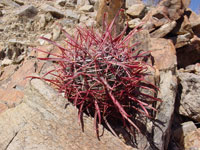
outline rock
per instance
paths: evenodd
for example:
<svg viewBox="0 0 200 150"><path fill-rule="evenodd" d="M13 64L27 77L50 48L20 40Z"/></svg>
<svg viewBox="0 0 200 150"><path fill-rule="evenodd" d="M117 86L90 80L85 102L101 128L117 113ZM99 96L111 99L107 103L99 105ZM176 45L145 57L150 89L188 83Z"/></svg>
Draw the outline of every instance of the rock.
<svg viewBox="0 0 200 150"><path fill-rule="evenodd" d="M132 6L127 9L129 10L126 10L126 13L132 17L137 18L139 18L143 16L144 14L145 5L142 3L141 4L137 4L133 5Z"/></svg>
<svg viewBox="0 0 200 150"><path fill-rule="evenodd" d="M200 128L198 128L198 129L189 133L184 139L184 149L187 150L196 150L200 149Z"/></svg>
<svg viewBox="0 0 200 150"><path fill-rule="evenodd" d="M178 74L178 78L180 79L180 83L182 87L181 97L180 102L179 113L184 116L188 117L198 122L200 121L200 101L200 76L192 73L188 73L180 72Z"/></svg>
<svg viewBox="0 0 200 150"><path fill-rule="evenodd" d="M183 68L187 66L195 63L200 60L200 38L199 38L196 36L195 36L190 40L190 44L183 47L177 49L177 54L178 66L181 68Z"/></svg>
<svg viewBox="0 0 200 150"><path fill-rule="evenodd" d="M177 65L176 50L171 40L169 40L162 38L151 38L150 43L150 48L151 54L154 58L154 62L157 69L162 70L167 70L171 69L174 70Z"/></svg>
<svg viewBox="0 0 200 150"><path fill-rule="evenodd" d="M191 24L192 29L196 36L197 34L199 37L200 33L200 16L198 15L190 9L187 9L186 14L188 16L190 24Z"/></svg>
<svg viewBox="0 0 200 150"><path fill-rule="evenodd" d="M193 35L194 34L188 33L185 34L176 36L177 37L170 37L170 38L173 42L175 46L175 48L180 48L184 46L189 45L191 41L190 40L192 39Z"/></svg>
<svg viewBox="0 0 200 150"><path fill-rule="evenodd" d="M93 12L94 10L94 9L93 5L85 5L81 7L80 6L79 11L88 12Z"/></svg>
<svg viewBox="0 0 200 150"><path fill-rule="evenodd" d="M66 0L57 0L56 3L58 5L63 6L61 7L65 6L66 2Z"/></svg>
<svg viewBox="0 0 200 150"><path fill-rule="evenodd" d="M41 44L39 45L44 45L48 44L48 42L42 39L40 39L37 41ZM41 37L45 37L46 38L51 39L52 37L51 33L45 35L41 35Z"/></svg>
<svg viewBox="0 0 200 150"><path fill-rule="evenodd" d="M1 103L0 104L0 115L3 111L4 113L8 108L5 104Z"/></svg>
<svg viewBox="0 0 200 150"><path fill-rule="evenodd" d="M17 69L17 66L15 65L10 65L5 67L1 69L0 70L0 82L1 88L3 85L5 81L6 83L9 79L14 73Z"/></svg>
<svg viewBox="0 0 200 150"><path fill-rule="evenodd" d="M153 127L154 127L153 134L154 132L153 139L154 143L157 149L160 150L166 150L168 146L171 132L171 125L173 120L173 116L175 103L177 88L177 82L176 77L172 74L175 74L170 70L166 70L168 71L161 71L160 74L160 91L158 95L159 98L163 101L162 103L157 105L158 107L159 108L155 119L158 121L155 121Z"/></svg>
<svg viewBox="0 0 200 150"><path fill-rule="evenodd" d="M92 27L97 23L93 20L95 19L91 19L91 18L86 21L86 26L88 27Z"/></svg>
<svg viewBox="0 0 200 150"><path fill-rule="evenodd" d="M0 17L4 16L3 15L2 11L0 9Z"/></svg>
<svg viewBox="0 0 200 150"><path fill-rule="evenodd" d="M13 1L20 5L24 5L24 1L22 0L11 0Z"/></svg>
<svg viewBox="0 0 200 150"><path fill-rule="evenodd" d="M200 63L196 63L195 65L190 65L186 67L184 71L187 72L198 74L200 74Z"/></svg>
<svg viewBox="0 0 200 150"><path fill-rule="evenodd" d="M52 14L52 16L59 19L60 18L66 17L65 16L65 14L63 12L56 8L47 4L43 4L41 7L42 10L48 13L48 12Z"/></svg>
<svg viewBox="0 0 200 150"><path fill-rule="evenodd" d="M26 6L22 6L17 10L16 14L19 16L23 16L30 17L30 18L35 16L35 14L36 16L38 12L37 8L32 5L24 5Z"/></svg>
<svg viewBox="0 0 200 150"><path fill-rule="evenodd" d="M67 149L73 150L82 149L88 149L97 150L101 149L131 150L135 149L126 145L116 137L115 137L109 132L104 128L103 134L100 138L100 140L97 139L93 126L93 119L84 116L84 132L82 132L81 127L78 123L77 114L77 109L60 96L51 88L39 80L31 80L31 86L27 87L25 92L25 96L22 103L16 107L8 110L0 115L0 145L1 149L14 150L21 150L22 146L25 149L45 150L56 149L64 150ZM102 131L102 125L99 130Z"/></svg>
<svg viewBox="0 0 200 150"><path fill-rule="evenodd" d="M90 4L89 0L77 0L77 5L80 7L85 5L89 5Z"/></svg>
<svg viewBox="0 0 200 150"><path fill-rule="evenodd" d="M80 20L79 18L80 23L86 22L90 17L84 14L83 14L80 16Z"/></svg>
<svg viewBox="0 0 200 150"><path fill-rule="evenodd" d="M172 30L174 31L171 31L172 34L179 35L188 34L186 33L194 34L192 30L192 27L190 22L187 16L188 15L186 15L182 16L179 20L178 18L177 23L176 27Z"/></svg>
<svg viewBox="0 0 200 150"><path fill-rule="evenodd" d="M137 4L141 4L143 2L140 0L126 0L125 3L125 8L128 8L132 6L133 5Z"/></svg>
<svg viewBox="0 0 200 150"><path fill-rule="evenodd" d="M5 105L9 108L10 108L14 107L18 105L22 102L22 97L23 99L24 93L22 91L14 89L15 88L8 88L4 89L0 88L0 93L1 97L0 100L2 103L3 101Z"/></svg>
<svg viewBox="0 0 200 150"><path fill-rule="evenodd" d="M39 22L38 20L39 25L39 29L44 29L47 23L46 19L45 14L41 14L39 17Z"/></svg>
<svg viewBox="0 0 200 150"><path fill-rule="evenodd" d="M81 17L79 16L81 15L77 14L78 13L72 10L69 9L64 12L66 12L66 16L70 19L72 19L76 21L79 21L77 20Z"/></svg>
<svg viewBox="0 0 200 150"><path fill-rule="evenodd" d="M139 32L135 33L131 39L131 43L132 45L138 43L138 44L134 46L134 50L135 49L143 51L148 51L150 47L149 48L150 44L150 36L148 31L146 30L142 30Z"/></svg>
<svg viewBox="0 0 200 150"><path fill-rule="evenodd" d="M118 12L120 8L122 8L124 2L123 0L113 1L109 2L109 3L105 0L101 0L99 6L96 18L96 20L99 25L102 25L102 20L105 12L106 14L107 12L107 16L106 20L109 25L111 22L114 18ZM120 15L116 21L117 25L118 23L120 27L120 23L122 24L123 21L121 22L120 18L121 19L123 20L124 18L123 19L123 14L120 14Z"/></svg>
<svg viewBox="0 0 200 150"><path fill-rule="evenodd" d="M152 38L160 38L165 36L169 33L174 29L176 25L176 21L175 21L168 23L162 26L161 27L150 34Z"/></svg>
<svg viewBox="0 0 200 150"><path fill-rule="evenodd" d="M2 0L0 1L3 5L8 6L14 7L18 7L21 6L12 0Z"/></svg>
<svg viewBox="0 0 200 150"><path fill-rule="evenodd" d="M4 5L0 3L0 8L4 8Z"/></svg>
<svg viewBox="0 0 200 150"><path fill-rule="evenodd" d="M182 147L184 144L184 142L183 144L185 136L187 136L187 134L191 132L196 130L197 128L193 122L191 121L187 121L189 122L185 122L181 124L181 126L173 131L173 137L175 138L176 142L178 142Z"/></svg>
<svg viewBox="0 0 200 150"><path fill-rule="evenodd" d="M163 7L163 10L165 14L170 18L168 19L174 20L178 20L183 14L185 10L189 5L190 4L190 0L164 0L160 2L159 5L159 6Z"/></svg>
<svg viewBox="0 0 200 150"><path fill-rule="evenodd" d="M151 32L157 28L166 24L171 24L170 22L176 21L177 20L183 15L185 10L190 2L190 0L187 1L183 0L163 0L155 7L157 8L152 9L147 13L143 19L144 23L145 21L147 25L143 25L145 26L145 29L147 29ZM184 2L184 6L183 4Z"/></svg>
<svg viewBox="0 0 200 150"><path fill-rule="evenodd" d="M5 66L7 66L13 63L13 61L11 59L5 58L1 63L0 65Z"/></svg>
<svg viewBox="0 0 200 150"><path fill-rule="evenodd" d="M134 28L140 24L141 24L141 20L138 18L134 18L136 19L133 19L128 22L129 28Z"/></svg>
<svg viewBox="0 0 200 150"><path fill-rule="evenodd" d="M53 31L52 34L53 32L52 40L54 40L54 41L58 39L61 33L61 27L59 27L59 26L55 24L56 25L53 25L52 29L53 27Z"/></svg>

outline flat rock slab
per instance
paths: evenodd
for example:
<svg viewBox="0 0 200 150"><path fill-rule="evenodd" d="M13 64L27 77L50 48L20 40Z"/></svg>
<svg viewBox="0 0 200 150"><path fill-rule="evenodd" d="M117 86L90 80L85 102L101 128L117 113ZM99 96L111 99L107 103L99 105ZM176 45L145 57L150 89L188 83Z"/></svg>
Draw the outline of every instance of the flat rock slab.
<svg viewBox="0 0 200 150"><path fill-rule="evenodd" d="M113 149L118 150L124 150L135 149L126 145L116 137L115 137L109 132L105 129L103 130L103 134L100 138L100 140L97 139L93 125L93 121L92 118L84 117L84 132L82 132L81 127L78 123L77 114L77 109L67 102L64 98L60 96L51 88L45 84L41 80L35 79L31 81L31 83L25 90L25 95L22 103L15 107L8 110L0 115L0 150L23 150L21 149L29 150L79 150L109 150ZM68 108L64 109L65 105Z"/></svg>

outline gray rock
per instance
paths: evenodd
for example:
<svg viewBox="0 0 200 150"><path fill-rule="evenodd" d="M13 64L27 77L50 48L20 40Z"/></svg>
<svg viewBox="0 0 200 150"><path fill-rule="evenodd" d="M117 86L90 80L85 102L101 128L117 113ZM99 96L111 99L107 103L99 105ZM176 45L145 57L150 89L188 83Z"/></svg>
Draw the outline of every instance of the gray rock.
<svg viewBox="0 0 200 150"><path fill-rule="evenodd" d="M66 16L70 19L77 20L79 19L80 15L74 11L70 9L69 9L65 11Z"/></svg>
<svg viewBox="0 0 200 150"><path fill-rule="evenodd" d="M188 117L198 122L200 121L200 85L200 76L192 73L188 73L180 72L178 74L178 78L180 79L180 83L182 87L182 90L180 103L179 112L180 114Z"/></svg>
<svg viewBox="0 0 200 150"><path fill-rule="evenodd" d="M16 15L20 16L33 17L36 15L37 15L38 11L37 8L32 5L24 5L26 6L22 6L17 10Z"/></svg>
<svg viewBox="0 0 200 150"><path fill-rule="evenodd" d="M0 115L0 149L5 150L19 150L23 149L46 150L69 150L86 149L97 150L101 149L106 150L114 149L119 150L133 150L133 148L126 145L116 137L114 137L111 133L104 129L103 136L100 137L100 140L97 139L93 126L93 119L84 116L85 127L84 125L84 132L82 132L81 127L78 123L77 114L77 109L66 101L63 97L58 95L54 90L45 84L41 80L35 79L31 81L31 85L25 90L25 94L23 102L14 108L8 110ZM102 131L102 127L100 127L101 132Z"/></svg>
<svg viewBox="0 0 200 150"><path fill-rule="evenodd" d="M154 128L153 133L154 133L153 138L153 140L155 144L159 150L166 150L168 146L171 130L171 126L173 118L174 108L176 95L177 89L177 82L176 78L171 70L167 70L169 71L161 71L160 74L160 91L158 95L158 97L162 99L163 102L158 106L158 111L156 115L156 117L157 123L155 120L154 124Z"/></svg>
<svg viewBox="0 0 200 150"><path fill-rule="evenodd" d="M41 8L43 11L51 13L53 17L57 18L61 18L65 17L65 14L63 12L56 8L47 4L45 4L41 6Z"/></svg>
<svg viewBox="0 0 200 150"><path fill-rule="evenodd" d="M183 142L183 138L189 133L196 130L197 128L194 123L195 122L189 121L187 122L185 122L181 124L181 126L173 131L173 136L178 143L179 141L180 146L181 145L185 144L181 142Z"/></svg>
<svg viewBox="0 0 200 150"><path fill-rule="evenodd" d="M189 44L191 39L192 39L193 35L190 33L186 33L186 34L175 36L177 37L170 37L170 40L171 38L176 48L180 48Z"/></svg>

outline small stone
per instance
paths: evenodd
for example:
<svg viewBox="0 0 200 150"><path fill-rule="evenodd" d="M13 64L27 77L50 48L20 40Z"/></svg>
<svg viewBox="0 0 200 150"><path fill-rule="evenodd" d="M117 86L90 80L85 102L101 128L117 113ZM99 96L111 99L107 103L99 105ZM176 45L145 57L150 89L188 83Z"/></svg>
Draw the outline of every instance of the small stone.
<svg viewBox="0 0 200 150"><path fill-rule="evenodd" d="M127 14L133 17L141 17L143 12L145 8L145 5L143 4L134 4L136 5L132 5L131 8L130 6L126 12Z"/></svg>
<svg viewBox="0 0 200 150"><path fill-rule="evenodd" d="M177 37L171 37L172 40L176 48L180 48L189 44L191 39L193 36L191 33L186 33L186 34L175 36Z"/></svg>
<svg viewBox="0 0 200 150"><path fill-rule="evenodd" d="M24 5L26 6L22 6L17 10L16 14L19 16L34 17L36 14L37 16L38 11L37 8L32 5Z"/></svg>
<svg viewBox="0 0 200 150"><path fill-rule="evenodd" d="M40 45L44 45L48 44L48 42L42 39L37 40L39 41ZM43 35L40 36L50 39L52 38L52 36L49 32L49 34Z"/></svg>
<svg viewBox="0 0 200 150"><path fill-rule="evenodd" d="M141 20L138 18L137 18L130 20L128 23L128 24L130 28L134 28L141 23Z"/></svg>
<svg viewBox="0 0 200 150"><path fill-rule="evenodd" d="M77 4L80 8L80 6L89 5L90 4L89 0L77 0Z"/></svg>
<svg viewBox="0 0 200 150"><path fill-rule="evenodd" d="M187 150L199 150L200 148L200 128L196 129L196 130L189 133L184 139L184 149Z"/></svg>
<svg viewBox="0 0 200 150"><path fill-rule="evenodd" d="M196 130L197 128L194 123L195 122L189 121L187 122L182 123L180 127L175 130L174 129L173 136L175 137L176 141L177 141L182 145L184 144L180 142L183 142L183 138L189 133Z"/></svg>
<svg viewBox="0 0 200 150"><path fill-rule="evenodd" d="M86 22L87 27L91 27L95 25L97 23L93 20L95 19L88 19Z"/></svg>
<svg viewBox="0 0 200 150"><path fill-rule="evenodd" d="M59 26L55 25L53 27L53 34L52 38L53 40L57 40L59 37L61 33L61 30Z"/></svg>
<svg viewBox="0 0 200 150"><path fill-rule="evenodd" d="M61 7L65 6L66 2L66 0L57 0L56 3L58 5L63 6Z"/></svg>
<svg viewBox="0 0 200 150"><path fill-rule="evenodd" d="M87 16L84 14L82 15L81 15L79 20L80 22L81 23L86 22L89 18L89 16Z"/></svg>
<svg viewBox="0 0 200 150"><path fill-rule="evenodd" d="M93 12L94 10L94 9L93 5L86 5L82 6L79 10L79 11L88 12Z"/></svg>
<svg viewBox="0 0 200 150"><path fill-rule="evenodd" d="M133 5L137 4L141 4L142 3L141 0L126 0L125 5L126 8L128 8L132 6Z"/></svg>
<svg viewBox="0 0 200 150"><path fill-rule="evenodd" d="M12 0L15 2L20 5L24 5L24 4L23 0Z"/></svg>
<svg viewBox="0 0 200 150"><path fill-rule="evenodd" d="M0 8L4 8L4 5L0 3Z"/></svg>
<svg viewBox="0 0 200 150"><path fill-rule="evenodd" d="M39 27L40 29L44 29L44 28L46 25L47 24L45 15L43 14L41 14L39 18L40 18L39 21Z"/></svg>
<svg viewBox="0 0 200 150"><path fill-rule="evenodd" d="M60 19L61 18L65 17L65 14L63 12L56 8L47 4L45 4L41 6L41 8L43 11L51 13L53 17Z"/></svg>
<svg viewBox="0 0 200 150"><path fill-rule="evenodd" d="M78 20L80 16L80 15L75 12L75 11L68 9L70 10L66 10L66 16L71 19L76 20Z"/></svg>
<svg viewBox="0 0 200 150"><path fill-rule="evenodd" d="M173 22L168 23L162 26L158 29L150 34L152 38L162 38L163 37L172 31L175 27L177 23L175 22L177 21L173 21Z"/></svg>
<svg viewBox="0 0 200 150"><path fill-rule="evenodd" d="M8 108L5 104L1 103L0 104L0 114L8 109Z"/></svg>
<svg viewBox="0 0 200 150"><path fill-rule="evenodd" d="M2 66L7 66L12 64L13 62L13 60L7 58L3 59L3 61L1 63Z"/></svg>

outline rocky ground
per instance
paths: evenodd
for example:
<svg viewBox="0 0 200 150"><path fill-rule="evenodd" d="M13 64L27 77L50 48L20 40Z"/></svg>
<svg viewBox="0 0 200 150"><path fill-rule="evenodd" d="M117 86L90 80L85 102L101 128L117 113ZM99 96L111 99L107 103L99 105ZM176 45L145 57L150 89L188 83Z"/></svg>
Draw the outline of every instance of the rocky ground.
<svg viewBox="0 0 200 150"><path fill-rule="evenodd" d="M51 68L53 64L37 60L37 57L49 57L49 55L40 52L36 52L31 48L35 47L46 50L58 52L54 46L39 38L43 36L63 44L64 34L61 32L60 25L73 36L76 25L84 26L85 23L88 27L96 25L95 17L99 14L103 14L106 10L111 17L120 6L111 0L110 5L100 4L101 8L97 14L99 4L98 0L32 0L0 0L0 106L0 149L5 150L40 149L44 150L91 149L132 149L145 150L149 149L156 150L195 150L200 148L200 66L200 16L196 14L188 8L190 0L163 0L160 4L155 7L147 6L139 0L127 0L124 6L125 10L124 23L128 22L130 30L143 22L143 30L133 37L132 42L140 41L139 49L150 50L154 60L154 66L157 70L155 80L160 89L158 96L164 101L158 105L159 109L155 117L156 121L152 123L147 120L144 121L148 127L144 134L138 133L132 141L123 131L116 138L107 129L99 142L96 138L92 123L92 118L85 117L85 132L83 133L77 122L77 110L54 91L52 88L41 81L36 79L29 81L26 77L33 74L43 74Z"/></svg>

